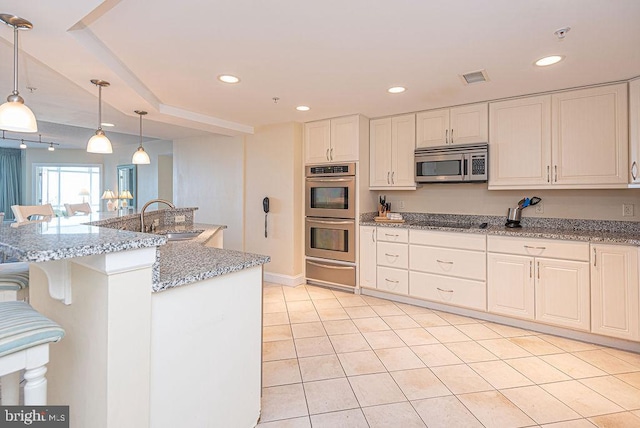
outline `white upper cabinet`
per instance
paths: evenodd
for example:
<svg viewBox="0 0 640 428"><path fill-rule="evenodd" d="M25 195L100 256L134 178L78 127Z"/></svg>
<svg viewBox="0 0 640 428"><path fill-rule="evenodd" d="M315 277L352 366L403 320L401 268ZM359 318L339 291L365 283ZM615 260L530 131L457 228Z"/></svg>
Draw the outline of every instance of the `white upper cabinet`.
<svg viewBox="0 0 640 428"><path fill-rule="evenodd" d="M630 138L629 183L640 184L640 100L640 79L634 79L629 84L629 120Z"/></svg>
<svg viewBox="0 0 640 428"><path fill-rule="evenodd" d="M489 126L491 137L489 143L489 186L498 186L545 185L550 184L551 144L551 96L531 97L500 102L490 103Z"/></svg>
<svg viewBox="0 0 640 428"><path fill-rule="evenodd" d="M628 168L627 98L626 83L498 102L490 104L489 175L489 189L527 188L626 188L628 177Z"/></svg>
<svg viewBox="0 0 640 428"><path fill-rule="evenodd" d="M560 93L552 95L552 136L553 184L628 184L628 152L627 83Z"/></svg>
<svg viewBox="0 0 640 428"><path fill-rule="evenodd" d="M436 110L421 112L416 115L417 127L417 148L455 144L487 143L488 137L488 103L481 103L472 105Z"/></svg>
<svg viewBox="0 0 640 428"><path fill-rule="evenodd" d="M359 151L361 134L362 120L362 116L356 115L327 120L305 123L305 158L307 164L318 164L338 162L353 162L359 160Z"/></svg>
<svg viewBox="0 0 640 428"><path fill-rule="evenodd" d="M378 190L385 189L416 189L416 184L414 178L415 125L415 114L406 115L374 120L370 121L370 188Z"/></svg>

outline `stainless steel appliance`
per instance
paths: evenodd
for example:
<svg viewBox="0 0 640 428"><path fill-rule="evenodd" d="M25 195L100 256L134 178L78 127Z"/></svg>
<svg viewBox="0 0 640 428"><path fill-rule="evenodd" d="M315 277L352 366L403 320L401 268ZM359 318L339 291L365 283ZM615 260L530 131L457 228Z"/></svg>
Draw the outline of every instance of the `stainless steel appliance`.
<svg viewBox="0 0 640 428"><path fill-rule="evenodd" d="M354 288L356 284L356 220L356 171L355 163L346 163L342 164L306 166L305 199L305 212L306 216L305 229L306 278L308 282L323 285Z"/></svg>
<svg viewBox="0 0 640 428"><path fill-rule="evenodd" d="M306 204L305 216L339 218L355 218L355 211L356 191L355 162L335 165L306 166L305 200Z"/></svg>
<svg viewBox="0 0 640 428"><path fill-rule="evenodd" d="M486 182L488 178L488 144L453 145L422 148L415 150L415 181L422 183L469 182Z"/></svg>

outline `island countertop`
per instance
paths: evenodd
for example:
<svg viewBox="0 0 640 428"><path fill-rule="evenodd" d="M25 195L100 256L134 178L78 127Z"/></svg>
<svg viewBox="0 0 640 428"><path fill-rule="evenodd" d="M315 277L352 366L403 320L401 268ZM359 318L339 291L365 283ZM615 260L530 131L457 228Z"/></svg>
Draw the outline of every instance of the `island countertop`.
<svg viewBox="0 0 640 428"><path fill-rule="evenodd" d="M0 224L0 252L19 261L34 262L44 262L149 247L157 247L157 261L153 269L152 291L157 292L260 265L271 261L269 256L241 252L207 246L207 242L219 231L227 226L197 223L190 225L176 225L158 229L155 234L136 232L88 224L114 218L112 214L95 213L89 216L62 217L53 219L49 222L26 224L19 227L11 227L9 223ZM182 231L201 232L199 236L190 240L169 242L163 234Z"/></svg>

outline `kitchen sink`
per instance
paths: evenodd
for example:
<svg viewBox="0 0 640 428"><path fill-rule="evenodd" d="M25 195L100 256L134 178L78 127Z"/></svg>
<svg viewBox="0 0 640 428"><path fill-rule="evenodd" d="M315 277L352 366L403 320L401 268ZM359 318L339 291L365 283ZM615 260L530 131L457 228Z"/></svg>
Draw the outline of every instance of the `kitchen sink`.
<svg viewBox="0 0 640 428"><path fill-rule="evenodd" d="M167 237L168 241L180 241L189 240L197 237L202 233L200 232L170 232L163 235Z"/></svg>

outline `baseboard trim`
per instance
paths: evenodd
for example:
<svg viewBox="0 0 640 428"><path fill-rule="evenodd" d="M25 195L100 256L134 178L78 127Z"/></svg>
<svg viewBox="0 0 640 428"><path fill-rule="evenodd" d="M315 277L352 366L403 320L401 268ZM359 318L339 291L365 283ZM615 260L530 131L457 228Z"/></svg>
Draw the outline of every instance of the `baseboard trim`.
<svg viewBox="0 0 640 428"><path fill-rule="evenodd" d="M264 281L286 286L293 287L306 283L303 273L295 276L273 273L265 271L263 277Z"/></svg>

